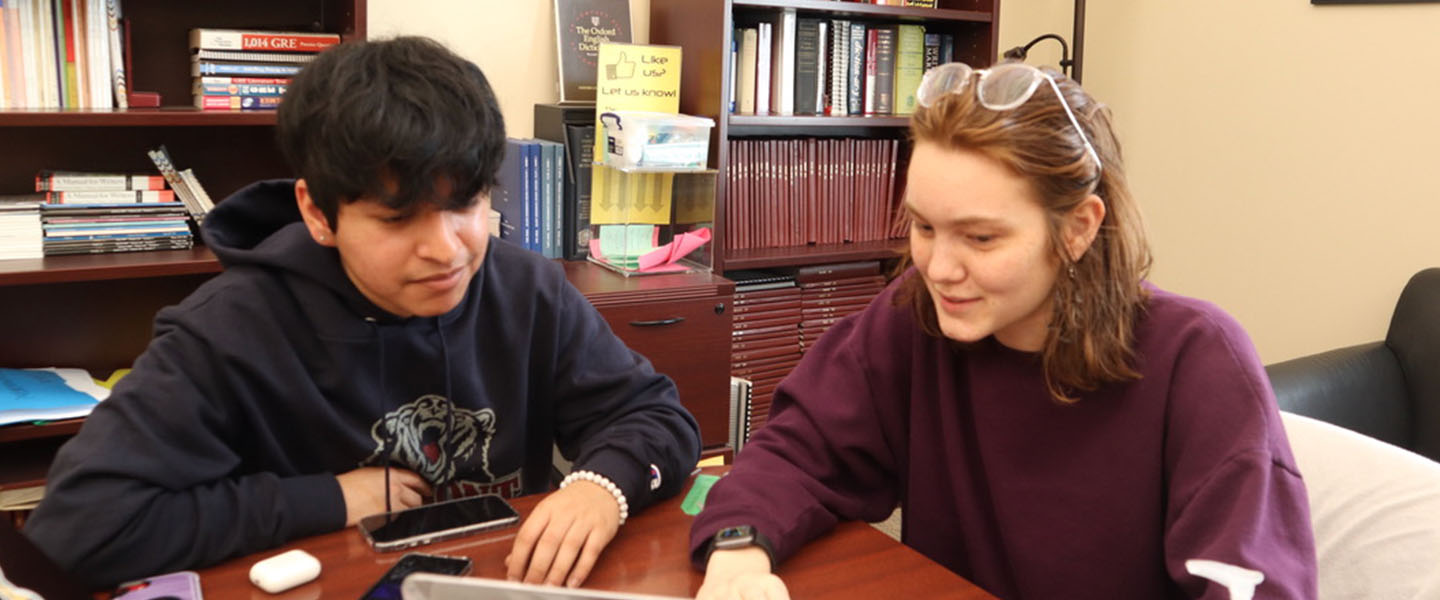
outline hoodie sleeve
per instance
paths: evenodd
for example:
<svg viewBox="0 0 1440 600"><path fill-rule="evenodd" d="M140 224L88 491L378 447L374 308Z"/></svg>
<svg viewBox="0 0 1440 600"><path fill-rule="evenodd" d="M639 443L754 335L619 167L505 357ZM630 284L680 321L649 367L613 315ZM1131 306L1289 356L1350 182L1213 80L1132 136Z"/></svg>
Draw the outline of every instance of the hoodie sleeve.
<svg viewBox="0 0 1440 600"><path fill-rule="evenodd" d="M571 285L562 284L555 316L564 340L556 349L556 374L552 386L557 444L563 456L573 461L575 470L590 470L611 479L625 495L632 515L656 501L678 494L698 461L700 446L698 424L680 402L675 384L669 377L656 373L647 359L627 347L611 330L596 309ZM652 490L651 465L658 469L660 485Z"/></svg>
<svg viewBox="0 0 1440 600"><path fill-rule="evenodd" d="M867 312L839 323L826 332L775 391L770 419L745 446L731 471L711 488L704 509L691 526L691 549L696 568L705 569L699 550L722 528L749 524L771 541L773 561L778 565L808 542L830 530L841 520L881 521L891 514L899 499L895 473L898 458L893 450L897 420L893 414L880 414L874 399L903 397L900 389L877 382L863 353L878 360L902 356L899 336L883 336L890 347L870 345L862 336L864 318L874 313L878 299Z"/></svg>
<svg viewBox="0 0 1440 600"><path fill-rule="evenodd" d="M242 467L237 449L247 435L238 415L225 409L225 371L209 344L162 313L156 324L157 336L113 394L88 417L80 433L61 448L48 475L46 495L25 527L25 533L52 559L93 586L109 586L125 579L213 564L224 559L279 545L295 538L340 528L344 523L344 502L335 476L328 474L282 477L267 473L236 475Z"/></svg>

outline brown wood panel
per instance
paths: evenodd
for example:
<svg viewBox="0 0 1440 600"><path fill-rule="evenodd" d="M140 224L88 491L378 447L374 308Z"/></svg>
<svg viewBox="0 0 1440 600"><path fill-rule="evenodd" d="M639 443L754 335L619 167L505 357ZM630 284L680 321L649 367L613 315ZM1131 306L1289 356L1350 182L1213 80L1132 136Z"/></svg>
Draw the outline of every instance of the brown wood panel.
<svg viewBox="0 0 1440 600"><path fill-rule="evenodd" d="M175 250L55 256L38 259L20 259L0 260L0 286L77 282L213 273L221 271L221 264L207 248L197 246L187 250Z"/></svg>
<svg viewBox="0 0 1440 600"><path fill-rule="evenodd" d="M899 543L865 523L847 522L807 545L777 569L793 598L924 598L987 599L995 597L910 548ZM236 559L199 571L203 595L209 600L268 598L278 600L358 597L404 554L400 552L378 554L368 547L356 529L347 528L341 531L304 539L277 549ZM679 509L683 493L631 517L601 555L584 586L591 589L692 597L704 578L689 563L689 530L692 518ZM319 579L275 596L262 593L249 582L248 571L256 561L298 547L317 557L323 566ZM418 552L471 557L473 564L471 576L498 579L505 578L504 560L513 545L515 527L419 547ZM521 497L512 502L525 518L542 496ZM716 474L724 469L705 469Z"/></svg>
<svg viewBox="0 0 1440 600"><path fill-rule="evenodd" d="M145 152L164 144L179 168L191 168L212 198L218 202L241 187L258 179L287 176L290 172L275 144L273 128L264 126L221 126L185 127L0 127L0 158L0 194L33 193L35 173L43 169L151 173L157 170Z"/></svg>
<svg viewBox="0 0 1440 600"><path fill-rule="evenodd" d="M62 366L86 368L93 376L107 377L112 370L129 366L144 349L151 338L154 314L162 307L177 303L212 275L195 275L0 287L0 312L4 333L0 340L0 366L22 368Z"/></svg>
<svg viewBox="0 0 1440 600"><path fill-rule="evenodd" d="M364 1L340 2L333 0L247 0L243 2L179 2L172 0L126 0L122 9L130 22L131 40L130 45L132 70L128 75L132 89L159 92L164 105L191 105L191 84L188 33L191 28L261 29L340 33L351 39L363 37Z"/></svg>
<svg viewBox="0 0 1440 600"><path fill-rule="evenodd" d="M758 248L729 251L726 258L727 269L757 269L877 259L897 259L906 242L898 239L880 241L770 248Z"/></svg>
<svg viewBox="0 0 1440 600"><path fill-rule="evenodd" d="M729 336L731 327L730 294L705 298L607 307L599 310L612 329L630 348L650 359L656 370L671 377L676 383L682 402L699 421L703 447L721 446L728 443L729 403L728 369L730 358Z"/></svg>

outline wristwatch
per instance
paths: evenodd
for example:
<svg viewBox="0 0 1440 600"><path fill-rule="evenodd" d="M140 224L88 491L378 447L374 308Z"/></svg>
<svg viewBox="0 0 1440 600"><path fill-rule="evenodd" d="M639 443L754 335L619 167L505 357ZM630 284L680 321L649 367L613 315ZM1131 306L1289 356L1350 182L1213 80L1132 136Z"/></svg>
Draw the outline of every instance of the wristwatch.
<svg viewBox="0 0 1440 600"><path fill-rule="evenodd" d="M770 560L773 571L775 560L773 548L768 539L749 525L738 525L719 530L713 537L710 543L710 548L706 553L705 562L708 562L709 556L714 550L727 549L740 549L754 546L763 549Z"/></svg>

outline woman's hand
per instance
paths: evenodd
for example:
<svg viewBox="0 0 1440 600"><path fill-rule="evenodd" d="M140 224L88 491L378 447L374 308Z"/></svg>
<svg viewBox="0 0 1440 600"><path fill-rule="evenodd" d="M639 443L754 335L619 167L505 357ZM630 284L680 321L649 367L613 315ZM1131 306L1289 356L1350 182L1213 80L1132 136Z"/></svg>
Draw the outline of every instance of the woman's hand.
<svg viewBox="0 0 1440 600"><path fill-rule="evenodd" d="M770 556L758 546L739 549L722 549L713 551L708 561L705 578L695 600L729 600L734 599L757 600L789 600L788 592L782 580L771 572Z"/></svg>

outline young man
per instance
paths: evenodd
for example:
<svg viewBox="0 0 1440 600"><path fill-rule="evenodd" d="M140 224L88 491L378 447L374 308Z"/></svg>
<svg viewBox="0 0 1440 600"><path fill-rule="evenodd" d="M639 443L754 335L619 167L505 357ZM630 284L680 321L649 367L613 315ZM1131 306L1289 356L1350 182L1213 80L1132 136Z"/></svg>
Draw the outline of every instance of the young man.
<svg viewBox="0 0 1440 600"><path fill-rule="evenodd" d="M426 38L343 44L322 54L296 77L278 114L278 141L300 180L257 182L221 203L205 220L203 237L227 269L179 304L159 312L153 341L112 395L60 451L49 474L47 494L25 531L52 558L93 585L210 564L354 524L362 516L445 498L490 493L513 496L550 490L553 443L577 471L523 523L508 561L510 577L578 586L626 516L680 490L699 453L697 424L678 402L675 385L617 338L551 261L486 235L489 196L504 149L504 124L494 95L479 68Z"/></svg>

